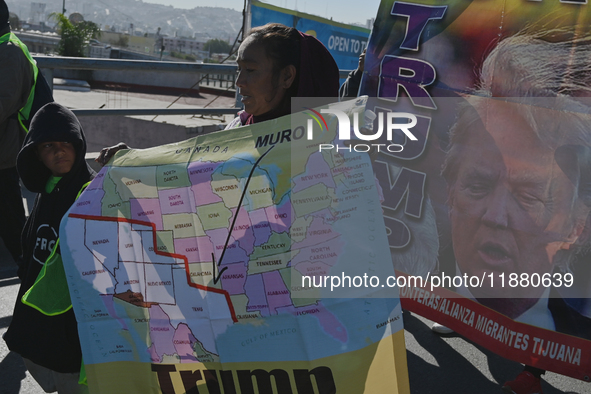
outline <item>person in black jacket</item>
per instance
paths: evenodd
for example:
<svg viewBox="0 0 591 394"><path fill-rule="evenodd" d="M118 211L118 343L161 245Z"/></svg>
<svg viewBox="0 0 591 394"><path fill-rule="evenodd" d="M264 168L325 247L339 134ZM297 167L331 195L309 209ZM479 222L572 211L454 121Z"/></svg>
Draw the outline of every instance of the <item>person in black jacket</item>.
<svg viewBox="0 0 591 394"><path fill-rule="evenodd" d="M360 85L361 80L363 75L366 52L365 48L361 54L360 53L357 69L350 72L346 80L341 86L339 90L339 98L353 98L358 96Z"/></svg>
<svg viewBox="0 0 591 394"><path fill-rule="evenodd" d="M96 173L85 162L86 142L82 128L78 120L70 110L56 103L51 103L42 107L32 119L30 130L17 159L17 168L20 176L27 189L38 194L32 211L25 225L22 236L23 262L17 273L22 282L15 305L12 321L4 337L9 349L21 355L29 371L46 392L71 393L85 392L86 386L77 384L82 360L76 320L72 310L55 316L48 316L22 302L22 296L33 284L58 241L60 221L75 200L83 185L92 179Z"/></svg>
<svg viewBox="0 0 591 394"><path fill-rule="evenodd" d="M19 123L18 112L26 105L34 83L33 66L25 56L26 46L20 46L14 41L19 40L11 32L9 21L9 11L5 1L0 0L0 192L0 238L16 263L20 262L22 252L19 238L26 219L16 166L16 158L24 138L25 131Z"/></svg>

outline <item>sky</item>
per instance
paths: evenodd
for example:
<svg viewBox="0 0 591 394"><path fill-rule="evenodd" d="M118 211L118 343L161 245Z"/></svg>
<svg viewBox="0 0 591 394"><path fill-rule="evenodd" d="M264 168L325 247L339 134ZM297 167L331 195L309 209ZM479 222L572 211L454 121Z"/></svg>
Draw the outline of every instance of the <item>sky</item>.
<svg viewBox="0 0 591 394"><path fill-rule="evenodd" d="M335 21L347 23L356 23L365 24L367 19L374 18L376 16L380 0L365 0L361 1L357 0L265 0L266 3L272 4L277 6L320 16L329 19L332 17ZM179 8L191 9L198 6L214 6L234 9L238 11L242 11L244 4L244 0L143 0L144 2L168 5Z"/></svg>

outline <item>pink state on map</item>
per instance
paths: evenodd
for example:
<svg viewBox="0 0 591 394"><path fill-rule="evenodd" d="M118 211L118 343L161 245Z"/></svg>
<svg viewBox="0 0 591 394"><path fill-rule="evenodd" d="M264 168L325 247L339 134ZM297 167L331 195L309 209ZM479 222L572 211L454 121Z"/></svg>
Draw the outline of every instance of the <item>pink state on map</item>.
<svg viewBox="0 0 591 394"><path fill-rule="evenodd" d="M196 362L198 361L193 353L193 344L198 341L194 336L189 327L184 323L180 323L177 328L174 335L173 340L173 344L180 359L181 363L185 363Z"/></svg>
<svg viewBox="0 0 591 394"><path fill-rule="evenodd" d="M214 252L214 248L210 238L207 236L201 236L196 238L199 257L198 262L212 262L212 253Z"/></svg>
<svg viewBox="0 0 591 394"><path fill-rule="evenodd" d="M235 222L232 233L232 237L239 242L241 248L245 250L249 256L254 250L255 237L249 215L247 211L243 207L238 210L238 215ZM231 209L232 219L236 213L236 208Z"/></svg>
<svg viewBox="0 0 591 394"><path fill-rule="evenodd" d="M264 287L263 282L262 274L255 274L253 275L248 275L244 287L245 293L248 299L248 303L246 307L247 312L260 311L262 316L269 316L270 314Z"/></svg>
<svg viewBox="0 0 591 394"><path fill-rule="evenodd" d="M154 223L156 227L156 230L163 230L162 216L158 199L154 198L147 198L145 199L129 199L130 203L131 219L140 220L140 221Z"/></svg>
<svg viewBox="0 0 591 394"><path fill-rule="evenodd" d="M213 246L209 237L207 236L200 236L202 237L184 238L178 238L174 239L175 253L186 256L189 264L190 263L212 262L211 256L213 251Z"/></svg>
<svg viewBox="0 0 591 394"><path fill-rule="evenodd" d="M103 167L87 187L86 190L92 190L99 189L103 190L103 187L104 179L108 171L108 167Z"/></svg>
<svg viewBox="0 0 591 394"><path fill-rule="evenodd" d="M245 250L241 248L238 242L236 242L233 236L229 239L223 259L223 264L239 263L246 264L248 260L248 257ZM209 230L205 232L209 237L214 247L214 251L217 263L219 262L228 234L228 229L219 229Z"/></svg>
<svg viewBox="0 0 591 394"><path fill-rule="evenodd" d="M287 288L279 272L277 271L263 273L263 282L268 305L271 313L277 313L277 308L292 305L291 294Z"/></svg>
<svg viewBox="0 0 591 394"><path fill-rule="evenodd" d="M309 156L305 171L304 173L293 178L294 186L292 192L295 193L319 183L323 183L330 188L335 188L336 186L329 167L320 152L316 152Z"/></svg>
<svg viewBox="0 0 591 394"><path fill-rule="evenodd" d="M268 207L264 208L272 231L279 233L284 232L288 230L292 223L292 217L295 218L295 214L292 209L291 201L287 198L281 205L273 206Z"/></svg>
<svg viewBox="0 0 591 394"><path fill-rule="evenodd" d="M344 325L329 311L324 307L320 301L316 305L312 305L301 307L288 306L288 307L278 309L278 313L290 313L296 316L303 316L307 315L317 318L322 328L327 334L343 343L348 342L348 334Z"/></svg>
<svg viewBox="0 0 591 394"><path fill-rule="evenodd" d="M195 185L210 182L213 174L216 170L222 163L204 162L197 161L189 164L187 171L192 185Z"/></svg>
<svg viewBox="0 0 591 394"><path fill-rule="evenodd" d="M306 237L301 241L292 243L292 249L298 249L308 247L308 246L320 244L331 240L340 236L341 234L335 231L332 225L326 223L323 219L318 217L314 217L312 221L306 230Z"/></svg>
<svg viewBox="0 0 591 394"><path fill-rule="evenodd" d="M291 262L291 266L294 267L303 262L308 261L314 263L323 263L332 267L336 264L343 251L345 245L339 236L338 238L333 239L328 242L320 243L312 246L299 248L299 253L295 256L293 258ZM292 244L292 251L297 249Z"/></svg>
<svg viewBox="0 0 591 394"><path fill-rule="evenodd" d="M188 187L181 187L179 188L158 190L158 192L162 213L163 214L168 214L191 213L195 212L195 199L192 190Z"/></svg>
<svg viewBox="0 0 591 394"><path fill-rule="evenodd" d="M70 213L75 213L89 215L102 216L102 200L105 194L103 187L104 178L107 172L107 167L103 167L97 175L87 187L85 190L83 195L73 204Z"/></svg>
<svg viewBox="0 0 591 394"><path fill-rule="evenodd" d="M70 213L76 213L80 214L89 215L102 216L102 200L105 193L103 189L96 188L92 190L86 189L84 193L80 197L72 206Z"/></svg>
<svg viewBox="0 0 591 394"><path fill-rule="evenodd" d="M204 162L193 162L188 167L189 178L192 185L191 188L197 206L200 206L224 201L219 195L213 193L211 182L212 176L220 164Z"/></svg>
<svg viewBox="0 0 591 394"><path fill-rule="evenodd" d="M189 263L201 262L200 258L197 237L191 238L174 238L174 247L175 253L186 256ZM208 260L211 261L211 257ZM210 251L210 257L211 253Z"/></svg>
<svg viewBox="0 0 591 394"><path fill-rule="evenodd" d="M254 246L260 246L268 241L272 233L270 225L268 222L267 215L264 208L259 208L261 209L250 211L249 215L255 239Z"/></svg>
<svg viewBox="0 0 591 394"><path fill-rule="evenodd" d="M196 185L191 186L191 190L194 196L194 199L196 203L196 206L201 206L224 201L219 195L213 193L211 182L207 183L203 183Z"/></svg>
<svg viewBox="0 0 591 394"><path fill-rule="evenodd" d="M227 291L228 291L229 295L244 294L245 292L244 287L247 275L247 267L245 263L240 263L226 264L226 259L224 256L224 260L223 265L219 266L219 270L226 268L228 268L222 273L221 278L222 288Z"/></svg>
<svg viewBox="0 0 591 394"><path fill-rule="evenodd" d="M153 305L149 308L150 322L150 336L152 343L149 349L150 354L153 362L160 363L164 355L172 355L176 353L176 350L173 343L173 339L175 334L175 329L170 323L170 317L157 305Z"/></svg>

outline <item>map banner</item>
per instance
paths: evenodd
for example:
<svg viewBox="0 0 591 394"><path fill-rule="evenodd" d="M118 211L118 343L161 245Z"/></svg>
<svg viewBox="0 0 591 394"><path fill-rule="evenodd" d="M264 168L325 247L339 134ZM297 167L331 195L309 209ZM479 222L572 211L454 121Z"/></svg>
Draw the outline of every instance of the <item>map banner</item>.
<svg viewBox="0 0 591 394"><path fill-rule="evenodd" d="M366 28L337 22L317 16L276 6L253 0L250 7L251 11L251 27L261 26L270 23L280 23L316 37L329 51L334 58L340 70L352 70L357 67L359 56L367 46L370 30Z"/></svg>
<svg viewBox="0 0 591 394"><path fill-rule="evenodd" d="M196 137L182 142L148 149L119 152L108 166L104 167L68 212L60 229L63 260L77 320L90 393L221 393L335 393L409 393L401 310L397 287L385 294L382 287L360 286L359 292L334 289L321 278L351 275L355 278L359 269L382 276L394 275L379 198L367 153L323 151L303 136L308 114L300 113L263 123ZM332 105L350 116L364 110L364 99ZM330 141L337 137L334 123L322 135ZM362 229L371 227L370 241ZM360 188L358 178L368 179Z"/></svg>
<svg viewBox="0 0 591 394"><path fill-rule="evenodd" d="M400 152L380 152L373 167L384 194L383 210L394 267L416 281L400 288L403 307L445 325L490 350L515 361L590 381L591 317L591 271L588 264L591 241L589 186L586 175L591 171L590 99L591 81L587 74L590 43L591 9L585 1L524 1L520 0L464 1L406 1L382 0L369 41L360 93L370 97L366 109L374 120L394 111L415 114L418 123L412 129L414 140L397 132L389 139L384 136L374 142L404 145Z"/></svg>

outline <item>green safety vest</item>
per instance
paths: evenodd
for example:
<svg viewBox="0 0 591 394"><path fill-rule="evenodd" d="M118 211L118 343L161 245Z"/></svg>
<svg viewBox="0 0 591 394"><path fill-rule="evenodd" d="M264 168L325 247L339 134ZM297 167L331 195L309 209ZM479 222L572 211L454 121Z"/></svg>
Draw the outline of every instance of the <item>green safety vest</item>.
<svg viewBox="0 0 591 394"><path fill-rule="evenodd" d="M59 244L59 237L49 257L44 264L34 283L21 298L22 302L27 305L48 316L53 316L65 313L72 308L71 300L62 259L61 254L57 252ZM83 185L76 198L76 200L91 182L89 181Z"/></svg>
<svg viewBox="0 0 591 394"><path fill-rule="evenodd" d="M14 33L10 32L0 37L0 46L6 42L10 42L13 44L18 46L23 52L29 61L33 69L34 82L28 97L27 101L23 107L18 112L18 118L19 122L25 131L29 132L27 128L23 123L23 121L28 120L30 115L31 110L34 99L34 95L37 79L38 73L38 69L37 65L35 61L31 56L26 46Z"/></svg>
<svg viewBox="0 0 591 394"><path fill-rule="evenodd" d="M54 316L62 314L73 308L72 304L61 254L57 252L59 244L59 237L49 257L43 266L36 280L29 290L22 296L21 301L25 304L48 316ZM84 362L82 361L79 379L79 384L88 385ZM76 200L91 182L89 181L83 185L76 198Z"/></svg>

